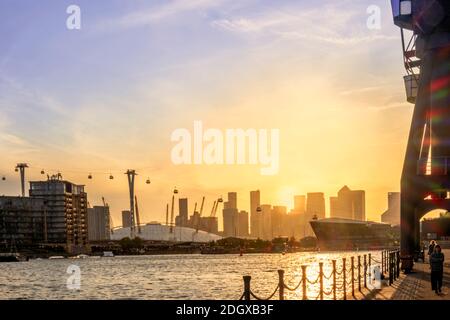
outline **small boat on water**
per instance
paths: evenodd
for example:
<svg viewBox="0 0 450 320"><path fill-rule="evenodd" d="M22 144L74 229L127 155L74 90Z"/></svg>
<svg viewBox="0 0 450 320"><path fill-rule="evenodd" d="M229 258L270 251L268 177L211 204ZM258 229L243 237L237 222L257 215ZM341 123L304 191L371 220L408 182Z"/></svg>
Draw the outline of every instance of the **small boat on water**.
<svg viewBox="0 0 450 320"><path fill-rule="evenodd" d="M11 240L10 247L9 245L10 252L6 252L0 253L0 262L17 262L28 261L28 257L24 256L19 253L15 243L15 239L13 237Z"/></svg>
<svg viewBox="0 0 450 320"><path fill-rule="evenodd" d="M65 257L63 256L51 256L47 259L53 260L60 259L65 259Z"/></svg>
<svg viewBox="0 0 450 320"><path fill-rule="evenodd" d="M103 253L103 257L114 257L114 255L112 251L104 251Z"/></svg>
<svg viewBox="0 0 450 320"><path fill-rule="evenodd" d="M23 256L18 253L0 253L0 262L18 262L27 261L27 258Z"/></svg>

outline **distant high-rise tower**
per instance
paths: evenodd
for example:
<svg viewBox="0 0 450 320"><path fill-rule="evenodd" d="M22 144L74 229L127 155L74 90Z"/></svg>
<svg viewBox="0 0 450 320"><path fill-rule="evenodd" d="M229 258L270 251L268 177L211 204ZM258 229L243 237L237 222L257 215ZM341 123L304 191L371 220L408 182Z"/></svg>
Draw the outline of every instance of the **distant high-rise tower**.
<svg viewBox="0 0 450 320"><path fill-rule="evenodd" d="M365 221L366 219L365 204L365 191L361 190L356 190L351 192L353 192L353 218L356 220Z"/></svg>
<svg viewBox="0 0 450 320"><path fill-rule="evenodd" d="M273 233L273 237L286 236L286 231L284 227L285 225L285 221L287 213L287 207L285 206L274 206L272 210L272 214L271 219Z"/></svg>
<svg viewBox="0 0 450 320"><path fill-rule="evenodd" d="M88 208L88 237L89 241L95 241L110 240L110 211L108 206L95 206L92 208Z"/></svg>
<svg viewBox="0 0 450 320"><path fill-rule="evenodd" d="M248 237L249 233L249 215L247 211L240 211L238 214L238 221L237 225L238 229L238 236L243 238Z"/></svg>
<svg viewBox="0 0 450 320"><path fill-rule="evenodd" d="M261 225L261 212L258 212L258 207L260 207L260 192L261 191L257 190L255 191L251 191L250 194L250 229L252 237L259 238L261 238L261 232L262 234Z"/></svg>
<svg viewBox="0 0 450 320"><path fill-rule="evenodd" d="M325 200L324 193L318 192L313 193L308 193L307 196L306 210L305 219L305 228L304 232L305 236L313 236L314 234L309 222L315 218L320 219L325 219Z"/></svg>
<svg viewBox="0 0 450 320"><path fill-rule="evenodd" d="M177 222L179 226L181 226L186 227L188 224L188 199L186 198L180 198L179 201L179 217L176 222Z"/></svg>
<svg viewBox="0 0 450 320"><path fill-rule="evenodd" d="M302 195L298 195L294 196L294 210L296 213L303 214L306 212L306 196Z"/></svg>
<svg viewBox="0 0 450 320"><path fill-rule="evenodd" d="M223 233L224 237L238 237L238 220L237 197L237 192L228 192L228 201L224 202L223 217Z"/></svg>
<svg viewBox="0 0 450 320"><path fill-rule="evenodd" d="M230 208L237 209L237 193L235 192L229 192L228 195L228 207Z"/></svg>
<svg viewBox="0 0 450 320"><path fill-rule="evenodd" d="M272 207L271 205L263 204L265 205L261 205L261 213L262 217L261 218L262 230L262 234L261 239L266 240L272 240L274 236L273 237L272 218Z"/></svg>
<svg viewBox="0 0 450 320"><path fill-rule="evenodd" d="M382 214L381 219L382 222L387 223L393 225L400 225L400 192L392 192L388 193L388 209Z"/></svg>
<svg viewBox="0 0 450 320"><path fill-rule="evenodd" d="M339 218L351 219L365 221L365 191L361 190L354 191L345 186L339 190L337 197L330 197L330 217Z"/></svg>
<svg viewBox="0 0 450 320"><path fill-rule="evenodd" d="M319 219L321 219L325 218L325 202L324 193L318 192L314 193L308 193L307 196L307 204L306 211L308 215L312 217L315 216Z"/></svg>
<svg viewBox="0 0 450 320"><path fill-rule="evenodd" d="M122 226L123 228L127 228L131 227L132 221L131 216L131 212L129 210L126 210L122 211Z"/></svg>

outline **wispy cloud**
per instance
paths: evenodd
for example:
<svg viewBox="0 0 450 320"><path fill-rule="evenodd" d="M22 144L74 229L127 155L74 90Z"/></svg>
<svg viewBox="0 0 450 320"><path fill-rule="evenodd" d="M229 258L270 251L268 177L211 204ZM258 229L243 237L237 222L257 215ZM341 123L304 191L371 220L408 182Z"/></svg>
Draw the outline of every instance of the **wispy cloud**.
<svg viewBox="0 0 450 320"><path fill-rule="evenodd" d="M156 7L152 7L143 11L137 11L128 13L125 15L118 18L100 21L97 26L97 30L106 31L134 28L153 24L186 12L193 11L204 10L221 5L221 4L227 0L173 0L161 6Z"/></svg>
<svg viewBox="0 0 450 320"><path fill-rule="evenodd" d="M355 94L359 94L364 93L377 91L383 88L383 86L373 86L369 87L366 87L353 89L340 92L340 95L347 96Z"/></svg>
<svg viewBox="0 0 450 320"><path fill-rule="evenodd" d="M349 9L349 6L338 3L329 3L325 5L308 8L301 7L297 2L286 7L281 7L276 10L269 8L264 12L252 13L247 13L247 15L234 17L232 16L214 20L211 25L216 28L230 32L246 34L257 34L277 37L277 38L293 40L298 39L315 41L339 45L351 45L374 41L399 40L391 35L386 35L379 31L369 30L366 25L366 12L364 7Z"/></svg>

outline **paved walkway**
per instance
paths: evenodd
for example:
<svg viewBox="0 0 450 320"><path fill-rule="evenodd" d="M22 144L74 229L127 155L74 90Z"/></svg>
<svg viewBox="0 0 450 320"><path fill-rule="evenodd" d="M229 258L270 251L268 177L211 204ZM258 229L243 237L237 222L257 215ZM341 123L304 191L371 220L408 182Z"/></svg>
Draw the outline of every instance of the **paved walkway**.
<svg viewBox="0 0 450 320"><path fill-rule="evenodd" d="M450 250L444 250L445 258L445 264L442 294L438 295L433 291L431 290L430 273L430 268L428 263L417 262L414 266L414 271L409 274L405 274L401 273L400 278L391 286L388 285L387 280L383 285L382 289L373 291L365 297L365 299L384 300L450 300Z"/></svg>

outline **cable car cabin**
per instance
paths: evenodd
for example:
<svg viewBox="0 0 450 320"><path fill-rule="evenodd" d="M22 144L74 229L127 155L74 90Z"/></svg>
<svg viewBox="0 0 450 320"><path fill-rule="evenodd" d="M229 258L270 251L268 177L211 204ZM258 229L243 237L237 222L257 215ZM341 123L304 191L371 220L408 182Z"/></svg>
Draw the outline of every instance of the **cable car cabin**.
<svg viewBox="0 0 450 320"><path fill-rule="evenodd" d="M450 1L446 0L391 0L392 9L394 18L394 22L398 27L412 31L419 35L428 35L437 31L436 29L442 27L448 30L450 25Z"/></svg>

